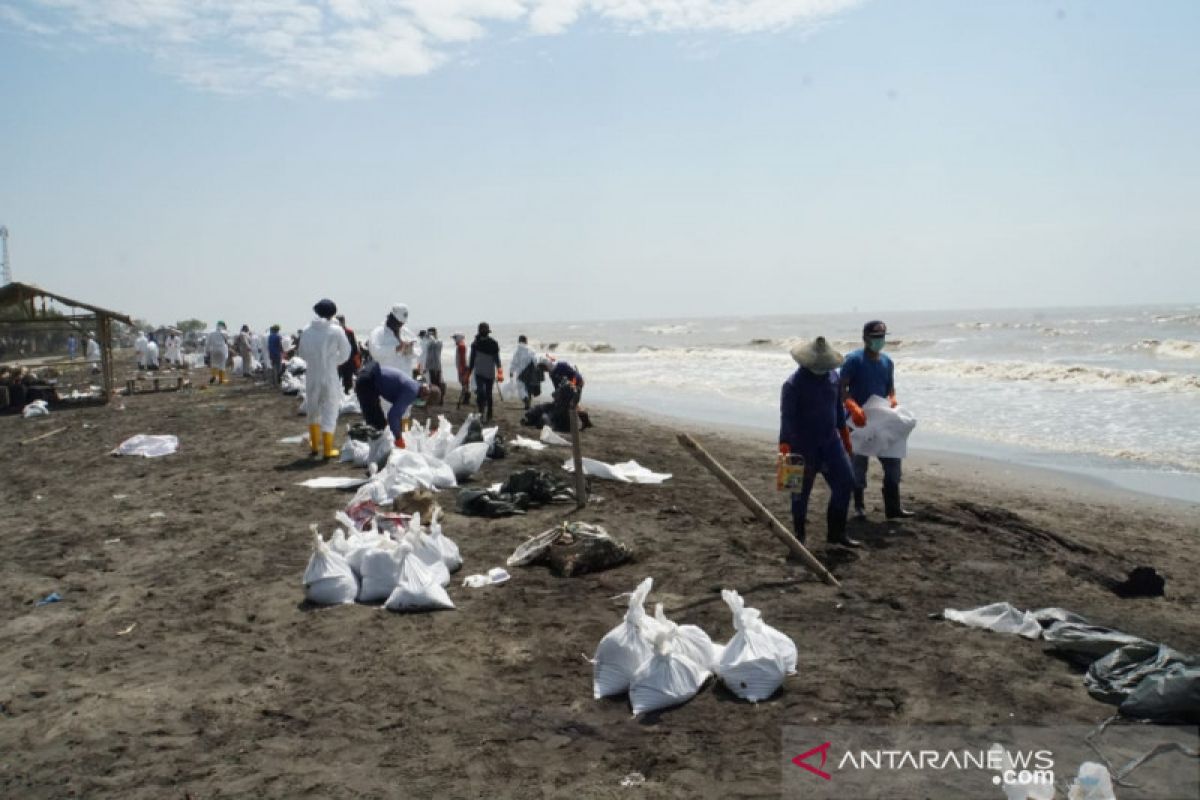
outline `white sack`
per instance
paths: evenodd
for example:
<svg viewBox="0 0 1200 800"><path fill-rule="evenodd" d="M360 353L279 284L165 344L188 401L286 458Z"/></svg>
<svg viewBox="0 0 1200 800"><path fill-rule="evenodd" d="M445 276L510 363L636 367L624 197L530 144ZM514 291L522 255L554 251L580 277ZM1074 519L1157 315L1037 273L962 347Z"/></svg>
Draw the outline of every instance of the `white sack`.
<svg viewBox="0 0 1200 800"><path fill-rule="evenodd" d="M518 434L509 444L516 447L538 451L546 449L547 445L539 441L526 438Z"/></svg>
<svg viewBox="0 0 1200 800"><path fill-rule="evenodd" d="M345 560L330 549L316 532L314 527L314 548L303 577L306 599L310 602L321 605L333 605L353 602L358 592L357 581Z"/></svg>
<svg viewBox="0 0 1200 800"><path fill-rule="evenodd" d="M851 444L855 454L872 457L903 458L907 456L907 440L916 424L915 417L904 407L891 408L890 401L874 394L862 407L866 418L866 425L859 429L850 422Z"/></svg>
<svg viewBox="0 0 1200 800"><path fill-rule="evenodd" d="M469 478L480 469L485 461L489 445L484 442L461 445L448 452L444 462L452 471L456 479L460 481Z"/></svg>
<svg viewBox="0 0 1200 800"><path fill-rule="evenodd" d="M592 662L594 668L593 685L595 699L620 694L628 690L634 675L642 664L649 660L653 653L649 636L656 632L656 624L646 615L644 603L653 585L653 578L645 578L630 597L628 609L622 622L607 633L599 643Z"/></svg>
<svg viewBox="0 0 1200 800"><path fill-rule="evenodd" d="M584 457L582 461L585 475L627 483L650 484L660 484L670 478L672 474L662 473L656 473L642 466L633 460L614 465ZM569 459L563 463L563 469L569 472L574 472L574 463Z"/></svg>
<svg viewBox="0 0 1200 800"><path fill-rule="evenodd" d="M361 415L362 411L356 393L350 392L345 394L340 402L339 409L339 415Z"/></svg>
<svg viewBox="0 0 1200 800"><path fill-rule="evenodd" d="M402 544L400 549L401 559L399 574L396 588L388 598L384 607L390 610L450 609L455 607L442 585L440 585L430 569L418 558L413 555L410 547L406 544Z"/></svg>
<svg viewBox="0 0 1200 800"><path fill-rule="evenodd" d="M449 572L454 572L462 567L462 558L458 546L448 537L444 535L440 524L435 521L429 525L429 538L439 553L444 564Z"/></svg>
<svg viewBox="0 0 1200 800"><path fill-rule="evenodd" d="M671 640L672 649L687 656L696 664L708 670L715 670L722 653L704 630L694 625L678 625L665 616L663 604L659 603L655 607L654 619L661 631L674 631L676 635Z"/></svg>
<svg viewBox="0 0 1200 800"><path fill-rule="evenodd" d="M49 415L50 413L47 402L43 400L34 400L25 406L22 411L23 418L29 418Z"/></svg>
<svg viewBox="0 0 1200 800"><path fill-rule="evenodd" d="M180 445L177 437L173 435L152 435L138 434L127 439L112 451L112 455L131 455L147 457L159 457L175 453Z"/></svg>
<svg viewBox="0 0 1200 800"><path fill-rule="evenodd" d="M480 415L476 412L472 412L468 416L459 429L452 437L446 449L446 453L448 453L464 444L467 435L473 421L479 421Z"/></svg>
<svg viewBox="0 0 1200 800"><path fill-rule="evenodd" d="M942 614L945 619L972 627L982 628L1001 633L1014 633L1030 639L1041 638L1042 627L1035 616L1030 612L1017 609L1006 601L968 610L945 609Z"/></svg>
<svg viewBox="0 0 1200 800"><path fill-rule="evenodd" d="M790 638L763 622L757 609L745 607L743 599L734 590L722 590L722 597L732 612L735 634L726 646L716 670L725 684L736 696L754 703L769 698L783 683L787 675L796 673L797 651L795 644Z"/></svg>
<svg viewBox="0 0 1200 800"><path fill-rule="evenodd" d="M711 674L709 670L697 664L677 649L678 630L659 630L655 637L654 655L638 669L630 684L629 693L633 713L637 715L681 704L695 696Z"/></svg>
<svg viewBox="0 0 1200 800"><path fill-rule="evenodd" d="M553 431L550 425L544 425L541 430L539 437L541 442L548 445L563 446L571 447L571 443L563 437Z"/></svg>
<svg viewBox="0 0 1200 800"><path fill-rule="evenodd" d="M397 553L393 550L379 548L365 551L360 563L361 583L357 597L357 601L365 603L386 601L399 583L400 564L396 557Z"/></svg>
<svg viewBox="0 0 1200 800"><path fill-rule="evenodd" d="M357 440L347 436L340 448L339 462L348 462L360 467L364 467L369 463L370 445L366 442Z"/></svg>

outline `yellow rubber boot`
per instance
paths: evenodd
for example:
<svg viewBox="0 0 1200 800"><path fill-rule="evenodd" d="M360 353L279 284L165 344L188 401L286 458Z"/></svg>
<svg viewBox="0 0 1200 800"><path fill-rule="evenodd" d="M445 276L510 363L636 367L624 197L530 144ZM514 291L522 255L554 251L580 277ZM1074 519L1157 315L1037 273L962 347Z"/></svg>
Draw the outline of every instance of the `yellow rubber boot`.
<svg viewBox="0 0 1200 800"><path fill-rule="evenodd" d="M219 384L227 384L228 382L225 370L219 370Z"/></svg>
<svg viewBox="0 0 1200 800"><path fill-rule="evenodd" d="M321 439L321 432L319 424L310 424L309 429L310 449L312 454L316 455L320 453Z"/></svg>
<svg viewBox="0 0 1200 800"><path fill-rule="evenodd" d="M340 451L334 447L334 432L323 432L323 457L326 459L332 459L340 456Z"/></svg>

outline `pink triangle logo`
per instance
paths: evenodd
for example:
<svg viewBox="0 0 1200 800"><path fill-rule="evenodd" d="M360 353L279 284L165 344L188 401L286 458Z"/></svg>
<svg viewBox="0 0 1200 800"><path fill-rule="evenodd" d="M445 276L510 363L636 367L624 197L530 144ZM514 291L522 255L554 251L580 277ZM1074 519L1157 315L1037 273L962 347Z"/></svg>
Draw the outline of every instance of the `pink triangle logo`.
<svg viewBox="0 0 1200 800"><path fill-rule="evenodd" d="M820 767L824 767L827 761L828 751L831 746L831 742L826 742L814 748L793 758L792 763L799 767L808 771L826 780L831 780L831 775L819 768L812 766L806 760L818 753L820 754Z"/></svg>

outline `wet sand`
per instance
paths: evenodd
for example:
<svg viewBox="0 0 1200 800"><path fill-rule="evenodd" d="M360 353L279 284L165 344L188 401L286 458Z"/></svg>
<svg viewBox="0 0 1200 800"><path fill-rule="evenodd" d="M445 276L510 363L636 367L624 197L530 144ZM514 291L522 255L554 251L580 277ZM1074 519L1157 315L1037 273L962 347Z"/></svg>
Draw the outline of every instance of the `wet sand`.
<svg viewBox="0 0 1200 800"><path fill-rule="evenodd" d="M0 417L0 436L8 445L0 485L6 509L0 564L0 795L15 797L778 797L781 727L801 723L1098 723L1113 711L1086 694L1079 673L1033 643L928 619L929 612L1006 600L1023 607L1062 606L1108 625L1191 652L1200 651L1200 534L1195 506L1056 482L1038 471L941 454L920 454L909 461L904 491L917 518L894 526L883 521L876 483L869 492L870 520L851 527L868 545L857 553L823 547L820 487L809 522L811 547L843 583L840 591L815 581L674 439L687 425L597 408L585 454L610 462L632 459L675 477L659 487L593 482L594 503L578 515L561 505L498 521L453 514L453 492L445 493L446 533L460 545L466 563L449 590L457 611L401 615L359 605L315 610L304 603L301 583L313 521L327 533L349 494L295 486L308 476L357 474L349 465L325 464L277 440L306 430L294 400L237 378L232 386L120 398L110 406L65 410L39 420ZM713 684L684 706L634 720L625 699L593 701L587 656L624 612L619 598L647 575L674 621L700 625L720 642L734 632L718 590L733 587L799 645L799 671L774 698L753 707ZM461 588L461 577L502 564L518 543L566 518L596 522L636 549L636 562L599 574L560 580L541 568L517 568L507 585L478 590ZM692 433L786 522L787 498L773 490L773 447L767 437ZM1137 564L1155 565L1168 579L1166 598L1122 601L1107 586ZM511 451L508 458L487 463L474 485L490 484L527 465L558 471L569 450ZM135 433L174 433L182 440L179 454L156 460L111 457L108 451ZM516 435L520 408L497 408L503 436ZM17 441L66 425L66 432L22 446ZM37 608L34 601L56 590L63 602ZM647 780L635 789L619 785L633 771Z"/></svg>

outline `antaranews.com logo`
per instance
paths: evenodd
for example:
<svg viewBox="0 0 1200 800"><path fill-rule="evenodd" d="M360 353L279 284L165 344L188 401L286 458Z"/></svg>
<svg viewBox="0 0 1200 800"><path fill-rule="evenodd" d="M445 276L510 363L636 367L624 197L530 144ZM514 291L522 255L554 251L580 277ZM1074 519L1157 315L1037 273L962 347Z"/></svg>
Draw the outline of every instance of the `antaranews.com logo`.
<svg viewBox="0 0 1200 800"><path fill-rule="evenodd" d="M905 798L976 798L1050 800L1072 796L1114 798L1110 772L1097 751L1106 744L1087 741L1094 729L1083 726L1025 727L989 726L917 726L886 728L854 726L786 727L783 735L783 797L901 800ZM1195 759L1181 754L1195 751L1200 734L1195 726L1143 726L1105 732L1114 762L1127 763L1130 756L1148 752L1168 753L1140 765L1136 791L1122 785L1121 800L1136 798L1200 800L1200 770ZM1172 740L1181 746L1174 757L1160 746Z"/></svg>

